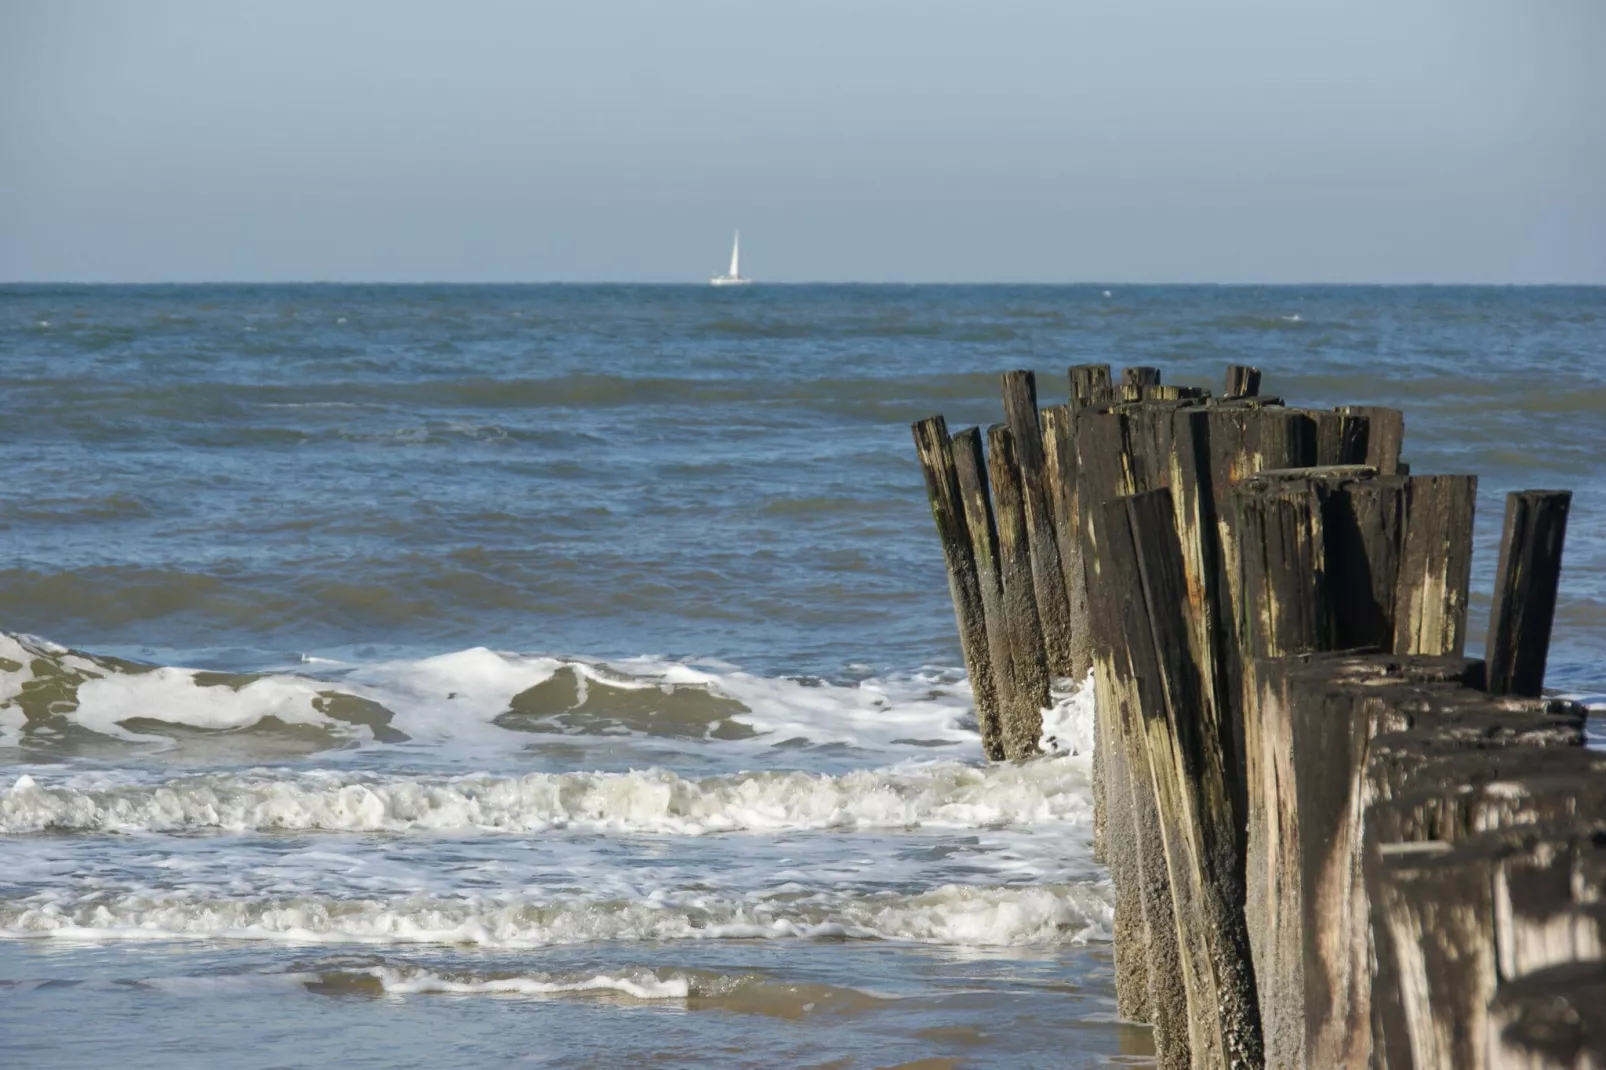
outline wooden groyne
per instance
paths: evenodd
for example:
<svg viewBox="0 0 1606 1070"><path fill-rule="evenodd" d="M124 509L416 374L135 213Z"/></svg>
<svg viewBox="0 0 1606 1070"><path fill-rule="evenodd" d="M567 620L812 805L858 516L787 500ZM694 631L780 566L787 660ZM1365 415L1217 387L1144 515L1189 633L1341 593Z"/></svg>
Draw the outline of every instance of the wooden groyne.
<svg viewBox="0 0 1606 1070"><path fill-rule="evenodd" d="M1306 410L1260 394L1260 370L1230 366L1224 392L1162 384L1160 368L1070 367L1066 403L1043 406L1032 371L1003 374L1003 423L951 433L938 415L913 426L942 545L986 757L1013 760L1035 755L1052 677L1092 678L1096 690L1095 849L1113 875L1117 1003L1124 1018L1151 1023L1162 1067L1606 1068L1606 754L1585 749L1582 706L1542 695L1570 494L1532 490L1509 495L1484 661L1465 657L1476 476L1413 474L1402 458L1404 414L1374 405Z"/></svg>

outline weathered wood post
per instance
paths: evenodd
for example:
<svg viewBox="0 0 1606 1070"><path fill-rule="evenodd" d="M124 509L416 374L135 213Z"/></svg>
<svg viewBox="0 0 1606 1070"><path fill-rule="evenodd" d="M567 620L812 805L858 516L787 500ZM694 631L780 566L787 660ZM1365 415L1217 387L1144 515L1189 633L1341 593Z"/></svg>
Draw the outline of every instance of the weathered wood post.
<svg viewBox="0 0 1606 1070"><path fill-rule="evenodd" d="M1250 366L1231 364L1227 369L1224 397L1229 398L1255 397L1259 393L1261 378L1261 369Z"/></svg>
<svg viewBox="0 0 1606 1070"><path fill-rule="evenodd" d="M1243 915L1242 860L1237 816L1228 782L1229 754L1211 722L1210 705L1188 618L1189 592L1169 489L1159 489L1106 503L1102 520L1110 566L1108 583L1121 624L1125 650L1113 663L1120 686L1132 690L1137 718L1128 741L1128 766L1154 796L1186 993L1188 1037L1192 1066L1263 1066L1259 1017Z"/></svg>
<svg viewBox="0 0 1606 1070"><path fill-rule="evenodd" d="M1312 413L1317 429L1316 465L1362 465L1367 461L1370 417L1366 415L1335 411Z"/></svg>
<svg viewBox="0 0 1606 1070"><path fill-rule="evenodd" d="M1145 764L1134 767L1129 755L1143 744L1139 698L1130 683L1133 673L1118 668L1129 655L1104 518L1104 506L1132 488L1126 417L1117 413L1081 413L1076 439L1080 480L1078 497L1084 567L1087 574L1096 686L1095 831L1115 887L1114 947L1118 1012L1126 1018L1152 1023L1163 1067L1189 1066L1187 1003L1172 897L1155 799Z"/></svg>
<svg viewBox="0 0 1606 1070"><path fill-rule="evenodd" d="M1239 589L1242 609L1238 624L1239 644L1245 660L1288 656L1332 648L1332 614L1322 577L1327 573L1322 496L1311 480L1257 480L1251 477L1237 487Z"/></svg>
<svg viewBox="0 0 1606 1070"><path fill-rule="evenodd" d="M1041 414L1046 478L1049 486L1055 533L1063 569L1070 614L1070 662L1066 674L1076 681L1082 681L1091 668L1091 644L1087 608L1087 592L1081 557L1077 503L1077 467L1074 436L1074 416L1069 405L1043 407Z"/></svg>
<svg viewBox="0 0 1606 1070"><path fill-rule="evenodd" d="M1334 648L1392 650L1395 630L1394 615L1405 510L1406 478L1399 476L1378 476L1345 480L1324 511L1324 528L1328 534L1327 561L1335 581L1329 585L1335 614Z"/></svg>
<svg viewBox="0 0 1606 1070"><path fill-rule="evenodd" d="M1027 530L1034 589L1049 668L1056 675L1070 675L1074 669L1074 640L1070 601L1055 531L1055 520L1050 498L1034 373L1028 370L1006 371L1002 378L1004 408L1019 469L1019 480Z"/></svg>
<svg viewBox="0 0 1606 1070"><path fill-rule="evenodd" d="M1394 652L1402 654L1461 654L1464 648L1477 477L1470 476L1410 476L1406 488L1406 515L1398 576Z"/></svg>
<svg viewBox="0 0 1606 1070"><path fill-rule="evenodd" d="M1011 760L1036 754L1041 733L1041 711L1049 705L1049 680L1040 653L1045 647L1037 609L1028 522L1014 440L1009 428L998 423L989 428L988 468L993 489L998 538L1004 617L1010 623L1017 704L1009 710L1000 710L1004 755Z"/></svg>
<svg viewBox="0 0 1606 1070"><path fill-rule="evenodd" d="M1398 730L1372 740L1365 776L1368 806L1362 862L1370 907L1372 947L1373 1065L1384 1070L1485 1064L1469 1060L1476 1031L1466 1025L1478 1015L1493 985L1485 941L1463 916L1453 926L1434 923L1432 946L1424 945L1419 919L1458 909L1454 903L1420 898L1425 886L1416 881L1421 864L1436 862L1476 831L1570 821L1580 796L1560 797L1526 773L1541 766L1579 767L1570 755L1582 756L1584 709L1571 703L1491 698L1466 687L1395 705ZM1488 782L1485 801L1462 797L1467 783ZM1437 785L1443 799L1437 802L1422 798ZM1467 677L1481 676L1483 666L1471 661ZM1475 997L1470 1008L1463 1001L1469 992ZM1480 767L1485 772L1469 776L1468 769Z"/></svg>
<svg viewBox="0 0 1606 1070"><path fill-rule="evenodd" d="M1455 845L1434 842L1399 844L1379 858L1373 915L1387 928L1396 951L1404 1035L1386 1037L1388 1068L1486 1067L1492 1065L1490 1008L1503 981L1516 981L1534 970L1582 959L1601 962L1602 932L1599 902L1580 907L1572 897L1584 870L1600 870L1604 836L1598 822L1584 822L1571 826L1521 826L1481 832ZM1571 1060L1527 1065L1577 1066ZM1598 886L1585 894L1599 895Z"/></svg>
<svg viewBox="0 0 1606 1070"><path fill-rule="evenodd" d="M1526 491L1509 493L1487 642L1488 688L1491 693L1537 697L1541 693L1560 578L1562 552L1571 497L1570 491Z"/></svg>
<svg viewBox="0 0 1606 1070"><path fill-rule="evenodd" d="M989 652L985 610L951 446L944 419L939 415L912 424L913 434L945 560L966 669L971 682L980 724L997 723L999 715L998 692Z"/></svg>
<svg viewBox="0 0 1606 1070"><path fill-rule="evenodd" d="M1365 1068L1370 1057L1370 928L1361 870L1366 760L1371 739L1380 732L1407 727L1410 720L1396 709L1421 702L1426 688L1458 687L1469 671L1462 659L1406 659L1329 653L1258 660L1249 674L1249 807L1245 914L1254 961L1268 1067Z"/></svg>
<svg viewBox="0 0 1606 1070"><path fill-rule="evenodd" d="M1111 404L1115 399L1110 366L1106 364L1085 364L1071 366L1068 373L1070 382L1069 405L1073 416L1086 408L1094 408Z"/></svg>
<svg viewBox="0 0 1606 1070"><path fill-rule="evenodd" d="M1130 403L1142 401L1152 391L1160 386L1160 369L1148 366L1136 366L1123 368L1122 379L1118 393L1118 401Z"/></svg>
<svg viewBox="0 0 1606 1070"><path fill-rule="evenodd" d="M1398 474L1404 433L1404 416L1401 410L1380 406L1342 406L1337 410L1340 414L1365 417L1368 424L1366 452L1364 463L1377 469L1381 475Z"/></svg>
<svg viewBox="0 0 1606 1070"><path fill-rule="evenodd" d="M984 755L990 760L1005 759L1002 721L1011 716L1021 697L1014 662L1014 629L1004 607L1001 565L999 559L997 530L989 494L986 462L979 429L972 427L952 435L952 454L983 605L989 660L992 668L996 698L994 709L978 710L978 722Z"/></svg>

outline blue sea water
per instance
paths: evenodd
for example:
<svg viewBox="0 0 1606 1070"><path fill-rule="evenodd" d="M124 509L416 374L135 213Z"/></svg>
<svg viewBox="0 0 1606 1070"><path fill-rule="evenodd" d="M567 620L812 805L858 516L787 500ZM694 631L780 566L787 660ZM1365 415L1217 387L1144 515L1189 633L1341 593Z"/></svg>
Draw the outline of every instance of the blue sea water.
<svg viewBox="0 0 1606 1070"><path fill-rule="evenodd" d="M1067 693L1058 713L1068 752L1021 767L982 768L942 567L907 424L940 411L953 427L999 419L998 371L1032 367L1045 401L1062 399L1070 363L1159 364L1167 381L1219 387L1228 362L1264 368L1264 390L1308 406L1376 403L1404 408L1412 470L1479 474L1471 649L1486 619L1505 492L1538 486L1575 490L1549 685L1606 703L1606 289L1580 288L1082 287L0 286L0 541L0 1053L21 1064L175 1066L498 1061L566 1065L1092 1065L1146 1062L1147 1030L1115 1020L1108 956L1109 883L1091 859L1085 704Z"/></svg>

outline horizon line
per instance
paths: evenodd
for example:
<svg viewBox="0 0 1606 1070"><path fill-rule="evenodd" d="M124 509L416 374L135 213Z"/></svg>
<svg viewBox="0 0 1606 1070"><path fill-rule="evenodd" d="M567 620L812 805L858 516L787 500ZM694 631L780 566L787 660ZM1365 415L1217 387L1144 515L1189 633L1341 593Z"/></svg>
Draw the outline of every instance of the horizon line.
<svg viewBox="0 0 1606 1070"><path fill-rule="evenodd" d="M1187 287L1245 288L1261 287L1306 288L1312 287L1475 288L1500 289L1523 288L1606 288L1606 280L1517 282L1304 280L1300 281L1205 281L1189 280L1155 281L1086 280L1074 281L1024 280L967 281L963 280L791 280L777 281L755 280L742 288L846 286L865 287L973 287L1138 288ZM98 280L43 279L39 280L0 280L0 287L157 287L224 286L261 287L415 286L420 287L565 286L588 287L615 286L716 289L706 281L632 280L552 280L308 279L226 279Z"/></svg>

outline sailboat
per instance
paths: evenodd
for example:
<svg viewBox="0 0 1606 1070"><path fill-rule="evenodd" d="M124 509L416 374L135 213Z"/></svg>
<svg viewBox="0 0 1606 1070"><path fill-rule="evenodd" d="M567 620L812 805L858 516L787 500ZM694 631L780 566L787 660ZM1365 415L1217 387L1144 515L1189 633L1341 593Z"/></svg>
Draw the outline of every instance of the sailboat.
<svg viewBox="0 0 1606 1070"><path fill-rule="evenodd" d="M735 233L728 274L715 276L710 279L710 285L717 286L748 285L753 280L740 276L739 228Z"/></svg>

